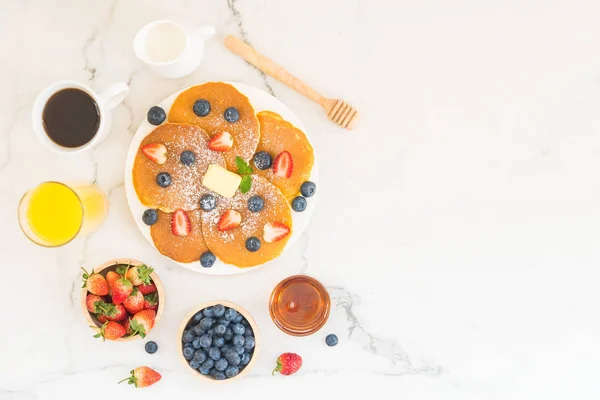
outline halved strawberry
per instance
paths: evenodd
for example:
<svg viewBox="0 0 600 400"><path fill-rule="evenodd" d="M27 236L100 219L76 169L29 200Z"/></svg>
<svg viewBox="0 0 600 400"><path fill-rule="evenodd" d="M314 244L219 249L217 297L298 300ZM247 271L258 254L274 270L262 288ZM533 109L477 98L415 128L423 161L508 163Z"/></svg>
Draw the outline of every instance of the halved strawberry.
<svg viewBox="0 0 600 400"><path fill-rule="evenodd" d="M232 135L228 132L222 130L212 137L208 144L209 148L215 151L223 152L227 151L232 148L233 144L233 139Z"/></svg>
<svg viewBox="0 0 600 400"><path fill-rule="evenodd" d="M223 214L218 224L218 231L226 231L234 228L240 225L242 220L241 214L234 210L226 210Z"/></svg>
<svg viewBox="0 0 600 400"><path fill-rule="evenodd" d="M273 171L276 176L287 178L291 177L293 170L293 160L291 155L288 151L284 151L277 156L274 161L273 166Z"/></svg>
<svg viewBox="0 0 600 400"><path fill-rule="evenodd" d="M171 223L172 233L177 236L187 236L191 231L191 224L188 215L183 210L179 209L173 214Z"/></svg>
<svg viewBox="0 0 600 400"><path fill-rule="evenodd" d="M166 153L167 153L167 149L165 145L160 143L151 143L142 147L142 151L146 157L152 161L157 164L164 164L167 158Z"/></svg>
<svg viewBox="0 0 600 400"><path fill-rule="evenodd" d="M282 223L278 222L272 222L265 224L264 229L264 233L263 237L266 243L271 243L276 242L286 237L291 231L289 227Z"/></svg>

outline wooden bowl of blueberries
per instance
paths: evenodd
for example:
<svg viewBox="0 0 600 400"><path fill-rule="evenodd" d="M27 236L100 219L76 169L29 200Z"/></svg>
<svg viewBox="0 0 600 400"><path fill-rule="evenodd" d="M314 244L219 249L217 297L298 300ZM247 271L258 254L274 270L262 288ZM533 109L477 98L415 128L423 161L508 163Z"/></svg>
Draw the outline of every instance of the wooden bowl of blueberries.
<svg viewBox="0 0 600 400"><path fill-rule="evenodd" d="M185 365L193 371L201 379L219 382L226 382L242 377L251 369L257 358L259 347L259 332L255 321L245 309L236 304L226 301L210 301L200 305L192 312L186 316L179 331L180 353Z"/></svg>

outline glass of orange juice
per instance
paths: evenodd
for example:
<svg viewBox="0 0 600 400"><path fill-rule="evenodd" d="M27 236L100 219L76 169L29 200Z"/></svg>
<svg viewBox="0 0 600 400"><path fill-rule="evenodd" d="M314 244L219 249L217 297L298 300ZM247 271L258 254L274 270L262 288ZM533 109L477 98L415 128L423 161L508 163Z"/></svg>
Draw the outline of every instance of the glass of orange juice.
<svg viewBox="0 0 600 400"><path fill-rule="evenodd" d="M49 181L41 184L25 193L19 204L18 217L21 229L30 240L39 245L46 247L58 247L68 243L79 235L84 236L90 234L98 228L106 218L108 208L108 204L105 194L97 185L93 184L68 185L60 182Z"/></svg>

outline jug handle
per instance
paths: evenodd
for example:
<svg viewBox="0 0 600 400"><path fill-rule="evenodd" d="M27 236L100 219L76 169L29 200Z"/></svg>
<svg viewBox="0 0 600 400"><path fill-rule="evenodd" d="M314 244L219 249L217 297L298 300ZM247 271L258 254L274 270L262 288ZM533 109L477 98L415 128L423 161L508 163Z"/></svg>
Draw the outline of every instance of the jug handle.
<svg viewBox="0 0 600 400"><path fill-rule="evenodd" d="M215 35L216 31L215 27L213 26L202 26L200 27L195 27L194 32L194 34L198 37L203 39L207 39Z"/></svg>

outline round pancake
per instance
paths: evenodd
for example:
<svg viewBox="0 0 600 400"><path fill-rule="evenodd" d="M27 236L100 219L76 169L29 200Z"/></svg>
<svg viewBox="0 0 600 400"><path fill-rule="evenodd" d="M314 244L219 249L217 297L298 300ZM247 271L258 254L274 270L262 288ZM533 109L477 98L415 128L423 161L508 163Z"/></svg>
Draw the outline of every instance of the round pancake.
<svg viewBox="0 0 600 400"><path fill-rule="evenodd" d="M198 208L201 196L210 191L201 185L202 179L210 164L218 164L225 167L225 161L222 154L209 149L207 144L209 140L208 134L198 126L187 124L175 124L167 123L159 126L144 138L139 147L135 159L133 169L133 183L138 197L144 205L157 208L165 212L173 212L177 209L188 211ZM141 150L143 146L152 143L163 143L167 149L167 161L161 165L155 163L146 157ZM168 172L171 176L172 182L166 189L156 184L156 175L161 172ZM195 163L190 166L183 165L180 161L180 155L185 150L192 151L196 157Z"/></svg>
<svg viewBox="0 0 600 400"><path fill-rule="evenodd" d="M259 124L249 99L232 86L221 82L209 82L204 84L192 87L181 93L172 104L168 117L169 122L195 124L206 130L211 137L220 131L228 131L234 139L232 148L223 153L229 170L237 172L235 161L237 155L246 161L250 160L255 152L260 137ZM210 103L211 109L208 115L199 118L192 109L196 101L204 98ZM232 123L227 122L223 117L225 110L230 107L236 107L240 113L239 121Z"/></svg>
<svg viewBox="0 0 600 400"><path fill-rule="evenodd" d="M274 161L277 156L284 151L288 151L291 154L293 162L293 170L290 178L275 176L272 168L265 170L260 170L251 164L255 173L265 177L278 187L287 199L291 201L299 192L301 184L308 180L314 163L314 151L305 134L299 129L295 127L276 113L269 111L261 111L257 116L260 123L261 138L256 151L265 151L271 155Z"/></svg>
<svg viewBox="0 0 600 400"><path fill-rule="evenodd" d="M281 254L292 232L281 240L274 243L268 243L264 241L263 236L264 225L269 222L282 222L292 230L292 222L291 209L286 199L277 188L267 180L256 175L252 175L252 185L249 192L242 194L239 190L231 200L219 196L216 208L208 212L202 212L202 229L206 243L212 252L223 262L241 267L249 267L262 264L275 258ZM229 208L241 213L242 219L240 226L224 232L219 231L217 227L222 214ZM264 200L264 209L259 212L252 212L248 210L247 202L250 197L259 194ZM256 252L251 252L246 249L245 244L246 240L253 235L261 240L261 248Z"/></svg>
<svg viewBox="0 0 600 400"><path fill-rule="evenodd" d="M171 222L173 214L158 211L158 219L156 223L150 227L152 238L157 249L164 255L178 262L187 263L198 261L202 253L209 251L204 240L201 227L201 215L199 210L194 210L186 212L190 220L191 228L190 234L186 236L177 236L172 233Z"/></svg>

